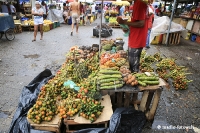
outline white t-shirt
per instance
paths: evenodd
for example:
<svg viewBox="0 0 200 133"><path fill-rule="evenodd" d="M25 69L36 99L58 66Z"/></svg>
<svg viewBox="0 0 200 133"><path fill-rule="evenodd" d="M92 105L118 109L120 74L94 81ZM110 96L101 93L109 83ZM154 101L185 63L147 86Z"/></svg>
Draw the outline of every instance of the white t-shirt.
<svg viewBox="0 0 200 133"><path fill-rule="evenodd" d="M44 13L43 9L42 8L38 9L35 7L31 10L34 11L36 13ZM34 19L39 19L43 17L44 16L34 16Z"/></svg>
<svg viewBox="0 0 200 133"><path fill-rule="evenodd" d="M14 13L15 13L16 8L12 5L10 5L11 12Z"/></svg>
<svg viewBox="0 0 200 133"><path fill-rule="evenodd" d="M95 5L92 5L91 8L92 8L92 12L95 12Z"/></svg>

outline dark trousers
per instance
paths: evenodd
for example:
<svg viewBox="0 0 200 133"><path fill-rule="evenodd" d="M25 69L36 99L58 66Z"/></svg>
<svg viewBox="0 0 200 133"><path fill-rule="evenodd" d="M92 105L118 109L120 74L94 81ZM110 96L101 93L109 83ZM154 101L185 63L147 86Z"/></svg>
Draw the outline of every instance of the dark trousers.
<svg viewBox="0 0 200 133"><path fill-rule="evenodd" d="M130 68L131 72L139 72L140 60L141 53L143 48L136 48L138 49L133 48L129 48L128 50L128 54L129 58L128 56Z"/></svg>

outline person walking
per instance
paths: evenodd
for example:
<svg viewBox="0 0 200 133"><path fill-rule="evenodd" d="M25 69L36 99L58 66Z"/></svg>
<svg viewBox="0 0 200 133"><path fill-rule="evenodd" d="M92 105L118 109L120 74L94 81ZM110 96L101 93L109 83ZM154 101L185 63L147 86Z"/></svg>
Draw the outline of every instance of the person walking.
<svg viewBox="0 0 200 133"><path fill-rule="evenodd" d="M152 5L151 4L148 6L149 12L148 25L148 29L147 38L146 45L146 49L150 48L150 36L153 23L154 19L154 9Z"/></svg>
<svg viewBox="0 0 200 133"><path fill-rule="evenodd" d="M46 19L47 17L47 11L48 13L47 8L47 6L45 2L43 0L41 4L41 5L44 12L43 14L43 18Z"/></svg>
<svg viewBox="0 0 200 133"><path fill-rule="evenodd" d="M128 25L130 30L128 46L128 56L130 67L131 72L139 72L140 58L142 50L146 45L146 39L148 27L147 15L147 4L146 4L140 0L134 0L133 10L133 14L130 22L126 20L123 20L122 17L118 17L117 20L119 24L123 24ZM123 29L124 32L127 32L128 29Z"/></svg>
<svg viewBox="0 0 200 133"><path fill-rule="evenodd" d="M33 38L32 42L35 41L36 41L37 31L38 33L38 26L40 29L41 36L40 40L44 39L43 38L43 16L44 12L43 9L42 9L40 4L39 1L36 1L35 4L35 6L32 10L32 15L34 15L34 40Z"/></svg>
<svg viewBox="0 0 200 133"><path fill-rule="evenodd" d="M90 6L88 4L86 7L86 20L85 25L86 25L88 21L91 26L91 20L90 22L92 10Z"/></svg>
<svg viewBox="0 0 200 133"><path fill-rule="evenodd" d="M94 3L92 3L91 10L92 8L92 12L93 18L95 15L96 10L95 7L96 7Z"/></svg>
<svg viewBox="0 0 200 133"><path fill-rule="evenodd" d="M79 5L78 0L76 0L70 4L69 13L69 17L71 12L72 22L72 27L71 36L73 36L74 23L75 24L76 22L76 33L78 33L79 20L80 12L80 3Z"/></svg>

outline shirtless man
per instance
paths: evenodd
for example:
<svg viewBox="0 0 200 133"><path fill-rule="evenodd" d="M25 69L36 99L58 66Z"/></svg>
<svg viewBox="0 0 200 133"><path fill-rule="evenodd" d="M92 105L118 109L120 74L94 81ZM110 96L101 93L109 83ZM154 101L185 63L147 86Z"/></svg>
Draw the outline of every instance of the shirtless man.
<svg viewBox="0 0 200 133"><path fill-rule="evenodd" d="M79 19L80 11L80 3L79 5L78 0L76 0L70 4L69 14L69 16L71 11L72 22L72 26L71 37L73 34L74 25L76 22L76 31L78 34L78 29L79 23L78 25L79 21L78 23Z"/></svg>

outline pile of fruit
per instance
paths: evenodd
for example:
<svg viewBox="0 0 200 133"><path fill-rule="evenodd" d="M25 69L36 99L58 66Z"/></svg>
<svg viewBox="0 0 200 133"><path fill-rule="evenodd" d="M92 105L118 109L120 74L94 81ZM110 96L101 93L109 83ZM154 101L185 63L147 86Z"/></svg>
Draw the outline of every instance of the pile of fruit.
<svg viewBox="0 0 200 133"><path fill-rule="evenodd" d="M86 97L82 99L81 98L81 103L83 104L81 104L79 116L83 116L82 117L90 120L91 122L91 123L97 120L97 119L101 114L104 107L103 105L102 107L100 102L90 98Z"/></svg>
<svg viewBox="0 0 200 133"><path fill-rule="evenodd" d="M188 80L186 76L191 73L186 73L187 69L185 67L177 65L175 61L175 59L169 58L162 58L160 54L158 53L153 54L155 55L147 55L146 51L142 51L140 63L140 71L143 72L156 72L160 78L164 79L164 80L168 81L169 78L173 80L173 85L176 90L181 89L187 89L189 81L190 83L191 81L192 80Z"/></svg>
<svg viewBox="0 0 200 133"><path fill-rule="evenodd" d="M134 86L138 85L138 81L135 76L135 75L130 74L126 76L125 76L123 80L124 80L124 82L128 85Z"/></svg>

